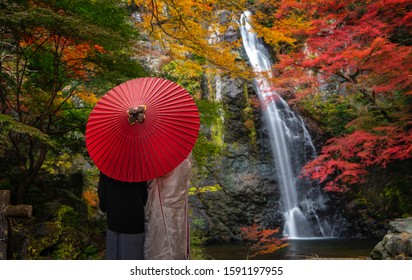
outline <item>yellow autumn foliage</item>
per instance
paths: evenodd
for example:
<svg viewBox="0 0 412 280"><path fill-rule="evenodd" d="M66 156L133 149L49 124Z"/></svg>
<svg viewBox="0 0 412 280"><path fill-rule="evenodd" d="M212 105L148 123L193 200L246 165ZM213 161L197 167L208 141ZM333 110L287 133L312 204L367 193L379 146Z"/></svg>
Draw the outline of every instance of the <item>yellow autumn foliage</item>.
<svg viewBox="0 0 412 280"><path fill-rule="evenodd" d="M236 27L236 22L240 9L247 2L244 0L236 1L227 1L207 0L203 1L189 0L163 0L161 1L133 0L138 10L141 20L136 22L137 28L156 42L176 60L190 60L193 54L201 58L203 63L220 69L235 76L241 76L248 77L250 73L246 73L244 62L238 59L237 54L232 51L240 46L240 41L230 42L217 38L224 34L230 26ZM216 11L229 11L225 19ZM191 64L179 65L190 72Z"/></svg>
<svg viewBox="0 0 412 280"><path fill-rule="evenodd" d="M229 42L223 39L226 33L238 29L240 15L247 10L254 10L251 22L259 37L276 49L287 44L292 46L297 42L292 31L308 29L308 22L300 15L299 11L291 11L287 17L276 17L276 10L284 9L282 1L260 0L251 1L245 0L230 0L226 1L214 0L128 0L129 4L133 4L139 15L136 26L142 34L149 37L152 42L156 42L176 61L185 61L193 60L193 55L202 58L197 64L204 66L217 72L228 74L234 77L250 78L252 74L246 65L243 59L239 59L239 49L241 45L241 39ZM182 72L193 72L194 64L187 63L183 64L178 65Z"/></svg>
<svg viewBox="0 0 412 280"><path fill-rule="evenodd" d="M81 90L75 91L75 94L85 103L93 106L94 105L98 102L99 98L95 95L95 93L89 91L82 89L84 90Z"/></svg>

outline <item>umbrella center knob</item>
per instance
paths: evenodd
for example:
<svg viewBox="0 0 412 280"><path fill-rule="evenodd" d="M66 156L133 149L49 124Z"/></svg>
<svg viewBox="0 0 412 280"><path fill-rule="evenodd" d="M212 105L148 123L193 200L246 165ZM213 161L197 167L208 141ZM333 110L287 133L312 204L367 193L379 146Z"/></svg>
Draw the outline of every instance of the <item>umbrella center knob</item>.
<svg viewBox="0 0 412 280"><path fill-rule="evenodd" d="M136 122L141 123L144 121L145 117L146 105L139 105L141 106L129 108L127 112L129 116L128 119L128 121L130 125L134 125Z"/></svg>

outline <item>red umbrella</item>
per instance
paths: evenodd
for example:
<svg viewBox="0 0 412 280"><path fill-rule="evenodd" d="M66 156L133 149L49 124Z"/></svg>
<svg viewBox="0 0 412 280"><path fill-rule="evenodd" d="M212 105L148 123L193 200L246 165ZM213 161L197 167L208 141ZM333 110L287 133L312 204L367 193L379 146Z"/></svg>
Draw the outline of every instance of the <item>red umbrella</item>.
<svg viewBox="0 0 412 280"><path fill-rule="evenodd" d="M182 162L191 151L197 139L200 125L200 120L197 107L191 95L182 87L168 80L160 78L149 77L131 80L115 87L104 95L91 112L86 128L86 147L92 159L101 172L112 178L122 181L129 182L145 181L165 175Z"/></svg>

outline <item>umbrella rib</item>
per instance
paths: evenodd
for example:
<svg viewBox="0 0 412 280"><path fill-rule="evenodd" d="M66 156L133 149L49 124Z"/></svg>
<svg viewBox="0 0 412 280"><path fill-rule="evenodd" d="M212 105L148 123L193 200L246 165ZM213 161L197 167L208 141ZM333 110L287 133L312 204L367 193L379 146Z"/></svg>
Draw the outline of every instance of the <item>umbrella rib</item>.
<svg viewBox="0 0 412 280"><path fill-rule="evenodd" d="M94 151L97 148L101 149L103 146L108 147L110 147L110 143L111 144L118 138L112 137L101 137L96 140L95 142L91 142L95 145L90 149L90 151ZM104 156L103 158L103 153L98 153L95 158L95 162L99 162L102 160L105 162L110 153L106 154L105 158ZM113 131L112 130L112 135L114 135L118 132L120 131L120 124L119 127L115 127ZM101 140L99 141L97 141L97 140Z"/></svg>
<svg viewBox="0 0 412 280"><path fill-rule="evenodd" d="M126 110L129 109L131 102L130 101L128 92L130 92L126 89L128 88L128 83L124 83L126 84L122 84L114 88L109 94L113 94L108 96L112 96L114 100L112 101L116 104L123 104Z"/></svg>
<svg viewBox="0 0 412 280"><path fill-rule="evenodd" d="M139 148L142 152L142 158L141 160L145 162L145 164L141 164L142 168L141 170L144 178L148 178L146 179L158 177L158 173L155 166L162 166L157 164L159 162L155 162L153 156L156 152L153 148L151 144L151 141L146 140L144 143L146 143L146 145L141 144Z"/></svg>
<svg viewBox="0 0 412 280"><path fill-rule="evenodd" d="M200 122L199 118L197 118L191 122L185 122L191 125L182 124L182 120L178 119L174 120L176 121L172 121L169 119L154 119L150 120L150 125L149 125L152 129L148 130L148 134L151 135L157 133L157 131L161 130L162 128L165 129L172 134L176 134L176 130L177 131L188 136L194 137L196 138L198 134L200 123ZM172 128L171 129L167 129L164 124L170 124L168 125ZM193 133L191 133L187 130L193 131ZM186 139L182 137L185 141ZM175 130L170 130L173 129Z"/></svg>
<svg viewBox="0 0 412 280"><path fill-rule="evenodd" d="M153 155L151 159L154 160L155 157L158 163L160 163L161 168L162 168L162 172L161 173L157 172L156 177L164 175L171 171L173 169L173 165L169 162L174 159L175 159L176 155L175 157L170 151L174 148L171 145L165 146L165 140L164 138L162 139L158 139L158 141L156 141L156 145L157 149L155 149L155 145L150 145L150 148L151 146L153 152L151 154ZM165 165L166 163L168 164L167 168L161 164L161 161L162 162L160 158L161 156L166 159L169 159L164 161ZM162 151L162 153L159 152Z"/></svg>
<svg viewBox="0 0 412 280"><path fill-rule="evenodd" d="M119 122L121 122L121 120L118 120L114 119L109 121L97 120L93 120L93 127L88 127L88 135L91 136L100 133L102 128L115 127L117 127Z"/></svg>
<svg viewBox="0 0 412 280"><path fill-rule="evenodd" d="M125 148L126 146L126 137L122 137L122 141L120 143L120 150L122 150L118 152L118 156L116 164L118 165L117 174L118 174L117 178L122 178L122 176L120 175L124 174L124 170L125 158L126 153L122 152ZM127 175L126 173L126 177L127 179ZM124 134L123 136L125 136Z"/></svg>
<svg viewBox="0 0 412 280"><path fill-rule="evenodd" d="M120 111L124 110L124 107L127 107L127 102L124 98L120 93L121 92L119 87L115 87L104 96L102 100L106 102L101 105L103 105L110 106L118 111ZM119 105L124 105L121 107L119 107Z"/></svg>
<svg viewBox="0 0 412 280"><path fill-rule="evenodd" d="M94 126L96 124L96 120L95 119L90 122L87 129L87 134L88 138L94 138L92 137L96 135L99 136L100 134L100 130L97 129L102 127L102 126L99 121L99 123L97 127L96 125L95 128L91 127L90 129L90 126ZM118 119L114 119L110 121L111 126L116 132L118 127L122 120ZM98 143L108 138L100 137L96 137L93 139L88 141L90 145L96 141L100 140ZM106 128L109 126L107 124L103 126Z"/></svg>
<svg viewBox="0 0 412 280"><path fill-rule="evenodd" d="M155 105L163 104L162 103L163 99L168 98L169 95L164 93L169 93L171 88L175 88L175 84L171 83L167 83L165 79L157 78L158 79L154 79L152 84L153 86L150 91L151 95L148 95L147 104L149 105L153 105L153 101Z"/></svg>
<svg viewBox="0 0 412 280"><path fill-rule="evenodd" d="M191 135L186 133L187 136L189 136L193 137L193 139L189 139L186 137L181 136L177 136L177 134L173 130L166 126L158 126L157 128L158 132L156 133L161 133L168 136L173 135L176 137L178 137L185 142L186 142L192 145L193 143L193 146L196 141L197 136L196 138L194 135ZM173 138L169 138L168 140L172 139L177 145L182 147L186 149L182 142L177 141ZM165 131L167 132L169 133L165 133ZM196 134L198 133L196 130Z"/></svg>
<svg viewBox="0 0 412 280"><path fill-rule="evenodd" d="M107 160L108 162L105 167L107 171L108 170L114 170L111 177L115 179L121 178L120 177L119 172L121 172L121 168L116 168L118 169L112 168L113 165L116 166L119 164L119 160L120 154L119 150L121 150L125 141L125 139L120 138L120 140L118 138L116 139L120 141L114 141L113 143L116 143L111 150L110 155L105 160L105 164Z"/></svg>

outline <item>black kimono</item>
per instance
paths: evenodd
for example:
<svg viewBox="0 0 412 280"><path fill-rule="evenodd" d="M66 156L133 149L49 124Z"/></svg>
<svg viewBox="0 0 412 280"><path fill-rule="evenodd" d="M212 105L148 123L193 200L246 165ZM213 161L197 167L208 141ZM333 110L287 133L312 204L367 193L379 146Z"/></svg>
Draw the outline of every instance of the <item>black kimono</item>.
<svg viewBox="0 0 412 280"><path fill-rule="evenodd" d="M99 202L100 209L107 214L106 256L107 259L143 259L144 227L144 209L147 199L147 182L124 182L113 179L101 173L100 175L98 188Z"/></svg>

